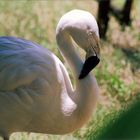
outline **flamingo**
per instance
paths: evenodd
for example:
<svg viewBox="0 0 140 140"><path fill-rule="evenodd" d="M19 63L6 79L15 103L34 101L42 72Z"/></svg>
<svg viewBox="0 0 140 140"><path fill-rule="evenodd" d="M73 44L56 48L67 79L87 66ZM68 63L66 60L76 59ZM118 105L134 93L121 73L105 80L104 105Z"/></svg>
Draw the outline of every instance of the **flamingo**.
<svg viewBox="0 0 140 140"><path fill-rule="evenodd" d="M89 72L100 62L99 36L98 27L95 19L90 12L82 10L78 10L74 9L63 15L58 23L56 30L56 40L61 53L71 69L75 82L75 89L72 85L67 70L61 61L52 52L36 43L20 38L9 36L1 36L0 39L0 135L5 140L9 140L10 135L15 132L29 132L53 134L60 134L60 135L73 132L83 126L89 119L94 110L95 110L98 99L99 89L95 76ZM76 50L76 46L78 46L86 52L86 58L84 62Z"/></svg>

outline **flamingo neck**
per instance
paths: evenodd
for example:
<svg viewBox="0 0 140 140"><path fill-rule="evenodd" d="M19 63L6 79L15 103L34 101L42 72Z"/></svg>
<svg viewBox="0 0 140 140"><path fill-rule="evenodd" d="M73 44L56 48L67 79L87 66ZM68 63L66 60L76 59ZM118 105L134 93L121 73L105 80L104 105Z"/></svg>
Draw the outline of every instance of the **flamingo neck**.
<svg viewBox="0 0 140 140"><path fill-rule="evenodd" d="M62 54L68 63L71 69L72 69L73 75L75 79L76 83L76 89L72 92L74 93L68 93L72 99L76 104L77 106L76 113L78 117L77 118L81 120L81 124L87 120L89 120L88 119L92 113L92 112L95 107L97 101L98 87L95 77L94 77L90 74L85 77L84 79L80 80L78 78L83 65L83 61L82 60L76 51L76 50L72 41L71 37L66 33L59 32L56 37L60 50Z"/></svg>

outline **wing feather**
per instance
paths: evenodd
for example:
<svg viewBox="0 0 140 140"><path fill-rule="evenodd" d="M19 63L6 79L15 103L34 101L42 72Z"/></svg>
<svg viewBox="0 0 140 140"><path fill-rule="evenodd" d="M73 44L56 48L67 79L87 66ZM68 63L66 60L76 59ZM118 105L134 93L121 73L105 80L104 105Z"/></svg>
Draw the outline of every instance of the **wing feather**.
<svg viewBox="0 0 140 140"><path fill-rule="evenodd" d="M27 85L31 83L40 76L44 77L49 70L49 74L53 71L54 67L53 62L54 64L52 57L51 58L52 53L39 45L27 40L22 39L14 37L0 37L0 89L1 91L5 91L12 90L18 87L23 85Z"/></svg>

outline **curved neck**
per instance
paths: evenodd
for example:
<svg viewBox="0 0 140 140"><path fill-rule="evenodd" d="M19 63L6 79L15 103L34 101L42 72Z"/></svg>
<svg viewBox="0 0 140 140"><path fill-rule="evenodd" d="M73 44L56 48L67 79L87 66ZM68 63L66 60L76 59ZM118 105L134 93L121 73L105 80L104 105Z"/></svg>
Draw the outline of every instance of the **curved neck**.
<svg viewBox="0 0 140 140"><path fill-rule="evenodd" d="M76 51L76 48L75 48L73 43L72 42L71 36L67 32L63 31L59 31L56 36L57 42L59 46L61 52L64 57L65 58L69 65L72 70L76 83L76 88L73 92L75 93L72 95L70 95L71 93L72 92L68 93L75 103L76 103L77 107L76 112L77 110L78 116L82 114L82 117L86 116L88 118L91 114L94 108L97 101L97 96L98 92L99 92L97 83L95 77L94 77L90 74L85 77L84 79L80 80L78 78L83 65L83 62L79 55ZM74 98L73 96L74 94Z"/></svg>
<svg viewBox="0 0 140 140"><path fill-rule="evenodd" d="M74 46L74 44L68 30L66 29L70 28L71 28L70 26L67 28L67 26L58 26L56 34L56 40L62 54L68 63L70 67L72 70L76 83L76 88L75 90L69 89L66 94L73 100L74 104L76 104L76 108L75 106L74 109L69 109L73 111L70 114L70 118L69 123L74 122L75 125L73 125L74 129L80 128L89 118L93 112L94 108L95 109L99 92L98 86L95 78L90 74L89 74L83 79L79 80L78 78L82 68L83 64L84 64L82 60L76 51L76 49ZM71 105L65 105L66 108L70 106ZM59 28L62 27L64 28ZM68 77L67 79L69 79ZM67 84L66 86L68 86Z"/></svg>

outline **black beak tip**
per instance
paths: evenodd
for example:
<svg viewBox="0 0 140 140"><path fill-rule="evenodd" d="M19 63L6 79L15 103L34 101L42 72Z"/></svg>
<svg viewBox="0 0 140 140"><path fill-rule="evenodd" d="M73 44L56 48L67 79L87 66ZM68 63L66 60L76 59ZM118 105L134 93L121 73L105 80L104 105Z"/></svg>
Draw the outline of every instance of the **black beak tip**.
<svg viewBox="0 0 140 140"><path fill-rule="evenodd" d="M92 69L96 67L96 66L100 61L100 59L96 56L92 56L88 58L85 62L81 71L80 76L79 74L79 79L81 79L85 78Z"/></svg>
<svg viewBox="0 0 140 140"><path fill-rule="evenodd" d="M86 76L84 74L80 73L79 78L80 79L82 79Z"/></svg>

